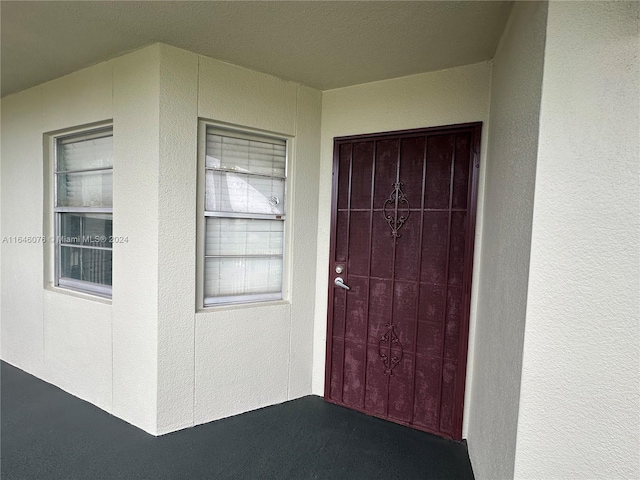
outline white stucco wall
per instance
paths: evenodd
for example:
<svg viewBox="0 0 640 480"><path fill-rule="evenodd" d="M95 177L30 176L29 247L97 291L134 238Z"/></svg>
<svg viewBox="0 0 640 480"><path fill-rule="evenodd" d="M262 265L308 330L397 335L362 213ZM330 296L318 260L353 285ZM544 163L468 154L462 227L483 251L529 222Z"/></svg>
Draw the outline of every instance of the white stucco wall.
<svg viewBox="0 0 640 480"><path fill-rule="evenodd" d="M113 301L51 288L46 277L47 245L2 243L2 359L87 400L153 434L161 434L311 393L317 225L321 93L310 88L159 44L2 99L2 231L5 236L39 235L51 228L44 213L49 207L45 186L46 169L43 158L43 133L111 120L114 126L114 235L129 238L126 244L114 244ZM289 174L288 249L288 289L285 301L201 310L196 307L196 221L198 117L288 135L291 139Z"/></svg>
<svg viewBox="0 0 640 480"><path fill-rule="evenodd" d="M477 480L509 479L513 477L527 293L535 176L547 6L545 2L520 2L515 5L493 61L488 147L485 179L482 250L480 261L474 356L470 361L474 365L470 401L469 424L467 436L469 451Z"/></svg>
<svg viewBox="0 0 640 480"><path fill-rule="evenodd" d="M195 199L196 195L197 143L198 55L164 45L160 45L160 131L159 186L159 208L162 213L158 218L159 247L158 280L159 293L158 300L158 434L193 425L195 344L195 331L196 221Z"/></svg>
<svg viewBox="0 0 640 480"><path fill-rule="evenodd" d="M490 93L491 63L486 62L472 65L327 91L323 92L322 107L322 127L319 206L318 215L318 260L317 264L313 392L323 396L324 382L330 224L331 186L333 155L333 137L341 136L435 126L480 121L484 122L481 143L480 187L478 197L478 219L476 233L476 249L469 337L473 340L476 314L477 283L476 277L482 231L483 191L482 186L486 161L487 127ZM469 380L473 375L474 365L468 361L466 397L469 393ZM462 436L466 436L468 402L465 401L465 411ZM470 341L468 357L473 359L473 342Z"/></svg>
<svg viewBox="0 0 640 480"><path fill-rule="evenodd" d="M44 335L43 377L50 382L109 411L112 407L112 357L111 352L112 310L108 302L91 301L42 288L43 284L50 288L50 278L43 278L44 262L52 259L41 246L37 256L42 263L30 272L40 279L40 293L43 299L42 312ZM36 136L37 154L29 158L29 163L43 166L43 133L75 127L113 118L112 84L113 80L113 61L42 85L40 106L41 112L41 125L19 125ZM28 218L40 218L40 228L31 232L42 232L43 223L48 219L44 216L44 208L51 208L51 200L43 197L41 189L48 182L43 169L32 193L38 207L28 211ZM30 316L36 313L21 300L19 291L25 291L24 286L14 285L17 296L13 298L16 308L25 308ZM20 211L2 203L3 219L8 206L7 216L11 217ZM2 326L13 321L11 312L6 316L3 311ZM8 123L12 125L12 118L8 118ZM53 235L53 230L48 230L48 234ZM12 262L16 259L6 259Z"/></svg>
<svg viewBox="0 0 640 480"><path fill-rule="evenodd" d="M545 4L517 4L492 68L491 62L323 92L163 45L156 45L1 99L2 134L0 187L2 236L41 235L47 227L42 133L114 119L114 234L129 237L128 244L115 244L113 302L57 291L46 285L46 248L39 244L1 243L1 358L154 434L163 433L308 394L323 395L333 137L477 121L484 121L463 436L467 438L477 478L572 478L639 478L639 296L638 191L640 128L637 2L553 3L549 6L541 106L539 110ZM196 163L198 117L291 136L287 300L265 304L199 309L196 305Z"/></svg>
<svg viewBox="0 0 640 480"><path fill-rule="evenodd" d="M639 366L640 244L639 202L640 154L640 88L639 37L640 3L634 2L549 3L533 224L529 283L515 469L517 479L640 479L640 370Z"/></svg>
<svg viewBox="0 0 640 480"><path fill-rule="evenodd" d="M43 179L42 143L40 127L42 123L41 104L42 88L35 88L2 99L2 149L1 154L2 182L1 221L3 237L42 234L42 220L43 198L41 191ZM34 244L30 245L9 243L1 243L2 261L0 272L2 277L1 346L2 359L40 377L44 376L44 358L43 265L42 245Z"/></svg>
<svg viewBox="0 0 640 480"><path fill-rule="evenodd" d="M306 395L311 393L313 332L317 225L316 221L319 183L319 161L321 92L297 84L200 56L199 73L198 116L202 118L292 136L292 146L289 168L288 239L288 300L263 304L211 308L198 311L195 316L195 401L194 420L197 424Z"/></svg>
<svg viewBox="0 0 640 480"><path fill-rule="evenodd" d="M114 63L114 168L113 184L114 194L114 236L128 237L128 242L114 245L113 268L113 413L149 432L157 433L158 348L158 269L159 249L158 218L160 214L158 185L159 155L159 46L155 45L117 59Z"/></svg>
<svg viewBox="0 0 640 480"><path fill-rule="evenodd" d="M128 237L130 243L114 245L113 302L53 288L49 276L50 244L2 244L2 359L108 411L148 431L156 431L156 383L157 343L156 338L157 310L157 235L153 231L158 209L157 187L151 176L157 174L158 140L158 47L154 46L86 69L2 99L2 229L5 236L36 236L53 234L46 212L52 205L45 188L47 167L43 152L44 133L112 120L114 125L114 235Z"/></svg>
<svg viewBox="0 0 640 480"><path fill-rule="evenodd" d="M27 371L58 385L62 388L107 410L112 408L111 386L112 378L111 345L111 308L108 303L88 301L79 296L61 295L43 288L47 282L44 276L45 260L43 243L31 244L2 243L3 252L2 275L4 279L2 294L2 358ZM2 216L3 231L6 236L40 236L44 234L44 206L47 201L43 194L45 167L43 156L43 133L112 118L112 63L89 69L3 99L2 131L3 135L2 154L3 185Z"/></svg>
<svg viewBox="0 0 640 480"><path fill-rule="evenodd" d="M2 137L3 133L1 128L2 118L2 103L0 100L0 213L1 215L2 193ZM2 275L0 270L0 319L1 319L2 305ZM0 354L2 349L2 329L0 325ZM0 219L0 240L2 237L2 233L3 231L1 217ZM0 269L2 265L2 249L0 243Z"/></svg>

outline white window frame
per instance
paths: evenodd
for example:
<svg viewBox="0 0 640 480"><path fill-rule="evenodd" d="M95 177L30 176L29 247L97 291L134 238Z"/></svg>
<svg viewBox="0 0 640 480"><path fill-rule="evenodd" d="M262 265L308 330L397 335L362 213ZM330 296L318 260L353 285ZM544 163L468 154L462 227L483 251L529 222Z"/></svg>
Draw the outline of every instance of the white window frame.
<svg viewBox="0 0 640 480"><path fill-rule="evenodd" d="M50 236L50 253L52 257L52 285L58 288L108 299L112 298L112 286L86 281L67 278L63 278L61 274L61 242L60 219L62 213L98 213L109 214L113 217L113 207L58 207L58 173L58 143L60 139L98 135L108 131L113 139L113 122L107 122L98 124L76 128L57 133L49 134L49 149L51 158L50 181L51 224L53 228L49 228ZM113 171L113 165L109 168L78 170L78 172L87 171L109 170ZM113 261L113 248L103 247L89 247L98 250L108 250L112 252L112 263Z"/></svg>
<svg viewBox="0 0 640 480"><path fill-rule="evenodd" d="M286 301L288 296L288 268L289 217L291 209L290 192L290 155L293 139L286 135L203 119L199 119L198 132L198 142L197 227L197 261L196 302L197 308L211 309L215 307L234 306L246 304L250 305L276 301ZM251 137L263 137L267 139L277 139L285 142L285 172L284 176L285 206L283 222L282 284L280 293L271 293L225 296L205 298L204 293L204 267L206 259L205 252L206 218L210 217L229 218L276 219L277 215L216 212L205 212L206 186L205 182L206 172L206 152L207 130L208 126L219 130L228 131L230 136L237 135L247 135Z"/></svg>

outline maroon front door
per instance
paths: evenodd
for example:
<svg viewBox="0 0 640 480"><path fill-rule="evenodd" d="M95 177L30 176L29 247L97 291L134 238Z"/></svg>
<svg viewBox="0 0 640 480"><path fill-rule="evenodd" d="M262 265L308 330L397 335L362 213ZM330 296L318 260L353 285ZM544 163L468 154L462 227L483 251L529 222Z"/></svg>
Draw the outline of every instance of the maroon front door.
<svg viewBox="0 0 640 480"><path fill-rule="evenodd" d="M427 129L338 138L334 142L334 161L325 397L327 401L454 439L461 439L471 285L481 123Z"/></svg>

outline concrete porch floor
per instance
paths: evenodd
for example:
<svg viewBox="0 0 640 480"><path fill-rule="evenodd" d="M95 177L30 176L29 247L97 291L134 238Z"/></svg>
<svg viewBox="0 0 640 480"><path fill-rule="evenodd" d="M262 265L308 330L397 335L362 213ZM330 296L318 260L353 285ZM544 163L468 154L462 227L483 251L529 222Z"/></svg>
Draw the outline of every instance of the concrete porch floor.
<svg viewBox="0 0 640 480"><path fill-rule="evenodd" d="M459 480L474 479L465 444L449 441L324 402L320 397L310 396L162 436L154 437L88 403L3 362L1 368L1 479L66 479L217 479L454 479Z"/></svg>

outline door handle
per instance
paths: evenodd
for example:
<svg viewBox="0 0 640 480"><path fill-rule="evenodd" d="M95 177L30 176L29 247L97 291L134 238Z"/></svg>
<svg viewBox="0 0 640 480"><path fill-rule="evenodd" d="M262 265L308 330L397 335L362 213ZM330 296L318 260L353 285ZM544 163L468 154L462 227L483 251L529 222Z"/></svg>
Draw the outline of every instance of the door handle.
<svg viewBox="0 0 640 480"><path fill-rule="evenodd" d="M350 290L350 287L345 284L344 285L344 281L342 277L336 277L334 281L334 284L337 286L346 290Z"/></svg>

